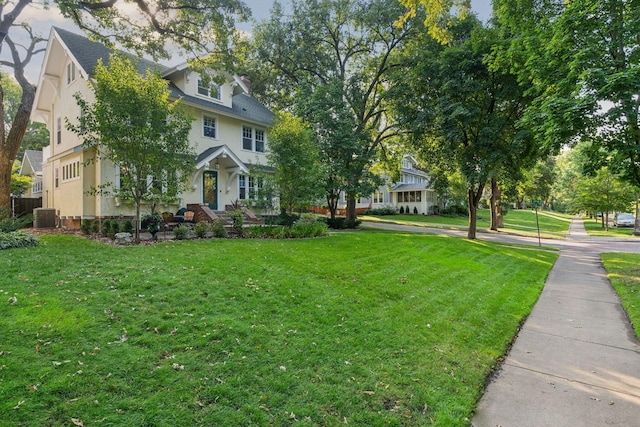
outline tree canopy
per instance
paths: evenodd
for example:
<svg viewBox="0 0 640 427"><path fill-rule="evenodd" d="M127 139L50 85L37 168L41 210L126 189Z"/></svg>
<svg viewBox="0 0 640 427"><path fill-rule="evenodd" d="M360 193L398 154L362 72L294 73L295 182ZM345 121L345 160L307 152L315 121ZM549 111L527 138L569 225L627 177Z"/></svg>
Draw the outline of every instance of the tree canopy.
<svg viewBox="0 0 640 427"><path fill-rule="evenodd" d="M340 192L347 194L347 220L355 220L355 199L361 195L368 195L380 184L370 170L383 143L397 135L396 123L388 118L386 101L389 90L387 78L391 70L399 65L393 59L393 53L402 47L411 32L411 21L397 27L396 20L405 11L398 2L386 0L292 0L292 15L287 16L277 2L270 19L256 27L253 60L255 70L263 72L277 89L262 98L277 99L280 108L291 110L311 124L316 134L327 174L325 179L327 202L334 217Z"/></svg>
<svg viewBox="0 0 640 427"><path fill-rule="evenodd" d="M80 95L75 95L82 112L77 125L67 119L67 127L82 138L84 147L95 150L96 159L107 160L119 167L119 182L108 183L94 191L113 194L135 202L136 218L139 219L142 200L150 202L151 213L155 212L155 203L161 200L172 201L185 187L185 181L193 171L195 154L189 144L188 137L193 119L180 106L179 101L169 100L168 82L150 70L145 75L140 74L133 60L122 55L111 55L108 66L100 62L95 69L94 102L83 99ZM137 240L139 227L136 227Z"/></svg>
<svg viewBox="0 0 640 427"><path fill-rule="evenodd" d="M406 67L396 78L404 83L403 96L397 100L398 116L413 134L413 145L427 163L438 165L432 171L448 174L459 172L467 182L469 217L469 238L476 238L476 212L486 184L492 179L497 180L503 174L517 175L524 166L534 162L538 153L530 133L518 125L528 103L524 87L512 73L493 66L492 54L498 41L496 31L483 27L475 17L469 17L450 26L452 41L445 46L427 34L415 41L415 47L407 49Z"/></svg>

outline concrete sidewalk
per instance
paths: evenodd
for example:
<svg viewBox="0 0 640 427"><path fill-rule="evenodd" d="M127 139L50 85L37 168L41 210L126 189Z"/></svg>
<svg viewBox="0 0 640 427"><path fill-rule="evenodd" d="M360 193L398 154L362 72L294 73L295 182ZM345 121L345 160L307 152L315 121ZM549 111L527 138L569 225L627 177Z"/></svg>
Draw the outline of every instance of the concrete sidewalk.
<svg viewBox="0 0 640 427"><path fill-rule="evenodd" d="M574 219L565 245L551 271L539 300L521 330L508 356L483 396L472 421L473 427L580 426L640 426L640 345L601 264L598 247L589 243L582 220Z"/></svg>

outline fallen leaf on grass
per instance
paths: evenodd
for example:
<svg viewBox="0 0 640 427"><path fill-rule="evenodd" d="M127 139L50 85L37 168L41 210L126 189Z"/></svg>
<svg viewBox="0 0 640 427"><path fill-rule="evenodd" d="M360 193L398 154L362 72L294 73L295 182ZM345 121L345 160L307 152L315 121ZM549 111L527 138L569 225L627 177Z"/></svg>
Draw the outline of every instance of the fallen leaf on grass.
<svg viewBox="0 0 640 427"><path fill-rule="evenodd" d="M20 406L26 402L24 400L20 400L22 401L19 401L17 405L13 407L14 410L19 409Z"/></svg>
<svg viewBox="0 0 640 427"><path fill-rule="evenodd" d="M363 393L366 395L371 396L375 395L375 392L373 391L364 391Z"/></svg>
<svg viewBox="0 0 640 427"><path fill-rule="evenodd" d="M74 418L71 418L72 423L77 426L82 427L84 427L84 425L82 421L78 419Z"/></svg>

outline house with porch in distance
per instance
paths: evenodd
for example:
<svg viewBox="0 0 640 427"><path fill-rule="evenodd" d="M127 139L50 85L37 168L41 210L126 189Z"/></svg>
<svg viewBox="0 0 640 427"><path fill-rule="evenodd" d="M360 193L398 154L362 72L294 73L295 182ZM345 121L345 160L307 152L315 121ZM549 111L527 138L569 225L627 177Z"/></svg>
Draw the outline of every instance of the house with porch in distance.
<svg viewBox="0 0 640 427"><path fill-rule="evenodd" d="M402 161L400 178L398 182L391 182L387 177L387 183L379 188L372 196L370 200L370 205L372 209L392 206L399 211L401 210L405 213L415 213L423 215L430 215L438 213L442 202L441 198L433 188L430 188L430 179L427 173L417 168L418 161L411 155L404 155Z"/></svg>
<svg viewBox="0 0 640 427"><path fill-rule="evenodd" d="M42 152L42 207L56 209L62 225L71 228L78 228L83 219L95 219L131 217L135 213L133 205L116 197L90 191L108 183L119 183L119 171L117 166L105 160L95 159L95 151L83 148L83 141L65 127L66 119L75 124L81 111L74 97L77 92L89 102L94 98L90 86L95 67L100 59L106 66L112 50L83 36L54 27L51 31L39 80L32 115L33 120L45 123L50 132L50 143ZM140 59L139 66L141 73L150 68L158 71L168 80L171 99L181 99L181 103L195 119L188 139L197 154L195 170L189 181L189 187L174 204L159 207L161 211L174 212L183 207L205 216L214 217L216 212L237 201L243 202L255 196L259 182L250 175L253 166L265 165L268 146L267 128L271 125L274 114L250 95L250 82L245 76L227 75L224 83L205 85L199 75L185 64L172 67L167 67Z"/></svg>

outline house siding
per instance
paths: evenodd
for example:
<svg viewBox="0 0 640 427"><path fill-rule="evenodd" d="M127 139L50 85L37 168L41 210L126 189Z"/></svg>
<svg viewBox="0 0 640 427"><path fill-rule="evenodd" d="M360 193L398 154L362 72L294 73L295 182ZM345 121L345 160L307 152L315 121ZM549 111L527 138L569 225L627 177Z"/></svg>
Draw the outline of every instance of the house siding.
<svg viewBox="0 0 640 427"><path fill-rule="evenodd" d="M88 80L95 64L89 65L86 57L105 57L102 50L81 37L61 30L52 29L34 105L34 119L44 122L50 131L50 145L45 148L47 154L43 159L43 207L54 207L62 219L77 227L81 218L129 217L135 214L133 203L118 199L112 195L95 193L94 189L111 182L116 182L116 167L110 161L95 159L95 151L83 149L81 140L66 128L66 121L77 124L80 109L74 96L77 92L90 103L95 99ZM218 101L197 95L198 74L185 69L171 71L165 68L165 74L170 82L174 96L184 98L183 104L194 118L188 141L197 155L210 148L225 146L229 154L206 163L189 178L188 190L184 192L176 203L160 206L159 210L174 212L181 206L203 203L203 175L208 166L212 171L218 162L218 209L238 199L238 176L247 172L247 164L266 164L266 154L242 149L242 126L246 125L266 131L273 114L248 95L244 98L236 98L242 87L233 76L222 86L222 99ZM216 138L205 137L203 133L203 122L205 115L216 120ZM64 166L76 161L81 165L78 174L71 179L63 179ZM68 84L66 74L68 61L76 63L75 80ZM66 50L64 40L68 41L75 51ZM88 56L79 58L73 55L84 54ZM148 206L142 205L143 213Z"/></svg>

